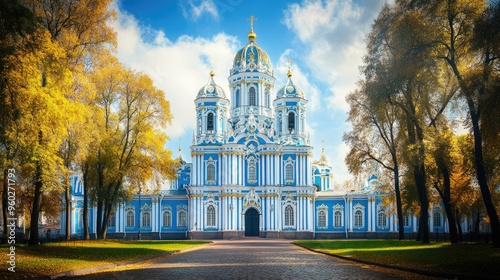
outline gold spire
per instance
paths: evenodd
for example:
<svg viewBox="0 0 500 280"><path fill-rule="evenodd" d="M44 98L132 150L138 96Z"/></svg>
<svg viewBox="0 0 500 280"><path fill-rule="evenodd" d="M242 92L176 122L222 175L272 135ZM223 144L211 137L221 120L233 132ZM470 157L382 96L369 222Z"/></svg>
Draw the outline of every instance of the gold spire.
<svg viewBox="0 0 500 280"><path fill-rule="evenodd" d="M209 74L212 78L215 74L213 70L214 69L212 69Z"/></svg>
<svg viewBox="0 0 500 280"><path fill-rule="evenodd" d="M290 78L292 77L292 73L290 67L291 69L291 65L292 61L291 59L286 60L288 61L288 68L287 77Z"/></svg>
<svg viewBox="0 0 500 280"><path fill-rule="evenodd" d="M250 20L250 32L248 33L248 37L249 41L255 41L255 40L257 36L255 32L254 34L253 25L254 21L257 20L253 15L246 19L249 20Z"/></svg>

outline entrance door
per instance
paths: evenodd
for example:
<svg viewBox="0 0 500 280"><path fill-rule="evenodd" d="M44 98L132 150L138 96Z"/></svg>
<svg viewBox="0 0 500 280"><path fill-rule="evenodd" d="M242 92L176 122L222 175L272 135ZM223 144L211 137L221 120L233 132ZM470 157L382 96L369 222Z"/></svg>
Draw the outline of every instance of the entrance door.
<svg viewBox="0 0 500 280"><path fill-rule="evenodd" d="M245 216L245 236L259 236L259 214L255 208L251 208L246 211Z"/></svg>

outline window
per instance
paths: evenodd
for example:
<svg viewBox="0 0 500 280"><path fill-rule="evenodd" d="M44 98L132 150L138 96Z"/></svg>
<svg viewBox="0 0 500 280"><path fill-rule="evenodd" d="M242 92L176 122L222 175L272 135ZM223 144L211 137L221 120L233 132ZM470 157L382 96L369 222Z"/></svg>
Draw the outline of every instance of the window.
<svg viewBox="0 0 500 280"><path fill-rule="evenodd" d="M295 129L295 114L294 112L290 112L288 115L288 129L291 134Z"/></svg>
<svg viewBox="0 0 500 280"><path fill-rule="evenodd" d="M257 180L256 177L256 168L255 163L251 162L253 163L249 163L248 172L248 181L251 182L255 182Z"/></svg>
<svg viewBox="0 0 500 280"><path fill-rule="evenodd" d="M208 164L207 167L207 179L208 183L215 183L215 165L213 164Z"/></svg>
<svg viewBox="0 0 500 280"><path fill-rule="evenodd" d="M251 87L249 91L249 104L250 106L254 106L258 105L256 103L256 92L254 87Z"/></svg>
<svg viewBox="0 0 500 280"><path fill-rule="evenodd" d="M151 215L149 211L145 212L143 212L142 215L142 227L151 227L151 221L150 217Z"/></svg>
<svg viewBox="0 0 500 280"><path fill-rule="evenodd" d="M354 214L354 227L360 228L363 227L363 212L360 210L356 210Z"/></svg>
<svg viewBox="0 0 500 280"><path fill-rule="evenodd" d="M378 215L378 224L379 228L386 228L387 226L387 218L384 210L379 210Z"/></svg>
<svg viewBox="0 0 500 280"><path fill-rule="evenodd" d="M178 213L177 226L180 227L185 227L187 226L186 211L182 210L181 209Z"/></svg>
<svg viewBox="0 0 500 280"><path fill-rule="evenodd" d="M268 107L270 106L270 96L269 91L266 90L265 95L265 106Z"/></svg>
<svg viewBox="0 0 500 280"><path fill-rule="evenodd" d="M171 227L172 225L172 216L170 211L164 211L163 216L163 227Z"/></svg>
<svg viewBox="0 0 500 280"><path fill-rule="evenodd" d="M291 164L289 164L285 166L285 181L288 182L293 182L293 165Z"/></svg>
<svg viewBox="0 0 500 280"><path fill-rule="evenodd" d="M214 114L212 113L208 113L207 118L207 132L211 133L214 129Z"/></svg>
<svg viewBox="0 0 500 280"><path fill-rule="evenodd" d="M335 222L334 226L337 227L342 227L342 212L337 210L336 212L335 210L334 217Z"/></svg>
<svg viewBox="0 0 500 280"><path fill-rule="evenodd" d="M293 227L294 225L294 211L291 205L287 205L285 208L285 227Z"/></svg>
<svg viewBox="0 0 500 280"><path fill-rule="evenodd" d="M319 211L318 216L318 227L321 228L326 228L327 226L326 216L326 212L324 210L320 210L322 211Z"/></svg>
<svg viewBox="0 0 500 280"><path fill-rule="evenodd" d="M108 223L108 227L115 227L116 225L116 217L115 213L112 213L110 216Z"/></svg>
<svg viewBox="0 0 500 280"><path fill-rule="evenodd" d="M409 215L404 215L403 218L403 226L405 227L409 227Z"/></svg>
<svg viewBox="0 0 500 280"><path fill-rule="evenodd" d="M440 208L439 210L438 208L433 211L433 221L434 227L439 227L443 226L441 224L441 217Z"/></svg>
<svg viewBox="0 0 500 280"><path fill-rule="evenodd" d="M207 208L206 219L206 226L209 227L216 227L216 213L215 208L213 205L209 205Z"/></svg>
<svg viewBox="0 0 500 280"><path fill-rule="evenodd" d="M134 212L131 210L130 209L127 213L126 218L127 219L126 222L126 226L129 227L134 227Z"/></svg>
<svg viewBox="0 0 500 280"><path fill-rule="evenodd" d="M238 107L240 106L240 93L239 89L237 89L235 95L235 105L233 106Z"/></svg>
<svg viewBox="0 0 500 280"><path fill-rule="evenodd" d="M84 213L83 209L79 211L78 218L78 228L81 229L83 228L83 213Z"/></svg>

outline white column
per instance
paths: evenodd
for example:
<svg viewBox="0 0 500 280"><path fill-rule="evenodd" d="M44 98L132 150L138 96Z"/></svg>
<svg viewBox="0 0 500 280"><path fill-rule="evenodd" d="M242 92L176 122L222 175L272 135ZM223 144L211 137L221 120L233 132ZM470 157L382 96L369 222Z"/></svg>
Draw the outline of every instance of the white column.
<svg viewBox="0 0 500 280"><path fill-rule="evenodd" d="M368 231L374 231L374 228L372 226L372 216L373 218L372 206L373 202L371 197L368 197Z"/></svg>
<svg viewBox="0 0 500 280"><path fill-rule="evenodd" d="M352 211L353 213L352 204L352 198L350 198L348 202L349 218L349 231L353 232L353 218L352 213L353 215Z"/></svg>

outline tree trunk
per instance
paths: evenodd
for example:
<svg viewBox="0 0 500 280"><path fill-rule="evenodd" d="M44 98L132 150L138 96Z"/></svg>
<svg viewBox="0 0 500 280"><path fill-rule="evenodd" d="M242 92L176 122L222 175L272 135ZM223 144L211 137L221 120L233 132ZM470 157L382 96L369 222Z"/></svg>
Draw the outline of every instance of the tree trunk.
<svg viewBox="0 0 500 280"><path fill-rule="evenodd" d="M493 204L490 190L488 184L485 165L483 155L483 151L482 134L479 125L479 115L476 111L473 98L468 94L466 94L471 120L473 126L474 146L475 163L476 175L478 183L479 184L483 200L490 222L492 232L493 246L496 248L500 248L500 224L499 217L494 204Z"/></svg>
<svg viewBox="0 0 500 280"><path fill-rule="evenodd" d="M459 210L456 207L455 210L455 214L457 227L458 233L459 242L463 242L463 230L462 230L460 214Z"/></svg>
<svg viewBox="0 0 500 280"><path fill-rule="evenodd" d="M103 210L103 203L102 198L98 198L97 207L96 211L97 211L96 215L97 231L97 237L98 239L102 239L102 228Z"/></svg>
<svg viewBox="0 0 500 280"><path fill-rule="evenodd" d="M403 216L402 205L400 189L399 176L399 172L397 164L395 164L394 171L394 176L395 176L394 180L396 196L396 202L398 221L398 239L400 240L404 240L404 231Z"/></svg>
<svg viewBox="0 0 500 280"><path fill-rule="evenodd" d="M451 201L451 187L450 174L449 170L442 160L438 158L438 165L443 177L444 188L444 192L441 196L444 206L448 221L449 226L450 242L453 244L458 243L458 239L457 226L454 213L454 207Z"/></svg>
<svg viewBox="0 0 500 280"><path fill-rule="evenodd" d="M493 246L500 249L500 220L494 204L493 203L488 183L483 153L483 144L479 121L480 121L480 108L476 106L473 94L474 89L469 88L466 81L463 78L456 64L455 60L451 59L446 60L452 69L459 83L460 88L464 93L468 107L473 129L474 147L474 160L476 172L476 178L480 188L483 200L490 222L492 232ZM476 90L478 90L479 99L484 94L484 86ZM485 61L483 69L488 69L488 65Z"/></svg>
<svg viewBox="0 0 500 280"><path fill-rule="evenodd" d="M88 203L89 205L88 198L88 168L89 167L85 166L83 171L82 174L84 194L83 205L83 221L84 237L85 241L90 239L89 224L89 218Z"/></svg>
<svg viewBox="0 0 500 280"><path fill-rule="evenodd" d="M41 166L40 162L36 162L36 176L34 196L31 215L30 230L30 236L28 244L31 245L39 245L39 233L38 222L40 210L41 202L42 190L43 184L41 176Z"/></svg>
<svg viewBox="0 0 500 280"><path fill-rule="evenodd" d="M69 241L71 238L71 189L69 177L67 173L66 173L64 178L65 184L65 204L66 209L65 210L66 214L65 221L66 226L65 235L65 240Z"/></svg>

